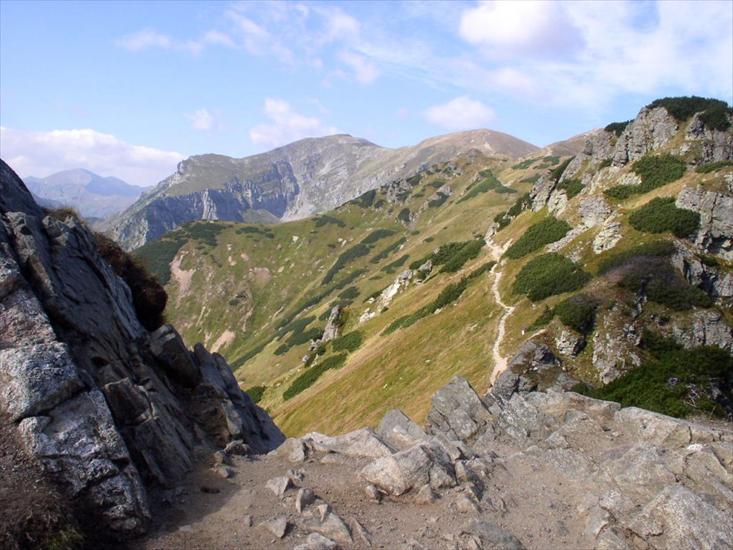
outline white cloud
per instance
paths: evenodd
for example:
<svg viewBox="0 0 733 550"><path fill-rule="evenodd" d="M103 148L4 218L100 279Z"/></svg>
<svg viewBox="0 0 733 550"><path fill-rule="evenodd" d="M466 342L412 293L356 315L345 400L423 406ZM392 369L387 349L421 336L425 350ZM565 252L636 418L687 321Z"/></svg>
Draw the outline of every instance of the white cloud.
<svg viewBox="0 0 733 550"><path fill-rule="evenodd" d="M210 131L218 127L218 123L215 117L208 109L203 108L197 110L193 113L187 114L185 116L191 123L193 129L201 131Z"/></svg>
<svg viewBox="0 0 733 550"><path fill-rule="evenodd" d="M427 120L432 123L453 130L461 130L478 128L486 125L496 117L493 110L481 102L470 98L466 96L460 96L444 104L430 107L424 113Z"/></svg>
<svg viewBox="0 0 733 550"><path fill-rule="evenodd" d="M22 176L32 176L43 177L62 170L77 168L85 168L104 176L114 176L136 185L151 185L158 182L172 173L183 157L180 153L161 150L146 146L129 144L112 135L89 129L55 130L43 132L33 132L0 127L0 156L15 170Z"/></svg>
<svg viewBox="0 0 733 550"><path fill-rule="evenodd" d="M363 56L353 52L345 51L339 55L342 61L351 68L357 81L363 84L370 84L376 80L379 75L379 71L376 66Z"/></svg>
<svg viewBox="0 0 733 550"><path fill-rule="evenodd" d="M217 45L232 48L236 47L234 40L226 33L215 30L210 30L202 34L197 40L177 40L167 35L151 29L145 29L138 32L124 36L116 41L117 45L132 52L139 52L150 49L159 49L175 51L182 51L197 55L210 45Z"/></svg>
<svg viewBox="0 0 733 550"><path fill-rule="evenodd" d="M271 122L254 126L249 133L251 141L255 144L270 147L277 147L305 137L315 137L337 133L337 128L325 125L319 118L306 116L295 112L287 101L276 98L266 98L264 106L264 112Z"/></svg>

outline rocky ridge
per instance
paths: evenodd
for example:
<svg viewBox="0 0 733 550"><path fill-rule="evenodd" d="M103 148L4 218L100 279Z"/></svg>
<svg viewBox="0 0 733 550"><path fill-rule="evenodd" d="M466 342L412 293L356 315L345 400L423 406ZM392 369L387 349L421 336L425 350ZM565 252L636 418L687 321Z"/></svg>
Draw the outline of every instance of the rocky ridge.
<svg viewBox="0 0 733 550"><path fill-rule="evenodd" d="M115 538L143 534L151 519L147 488L173 485L191 470L202 454L238 442L249 452L266 452L277 446L284 438L267 414L242 392L223 358L198 345L190 352L174 328L166 324L151 334L142 326L134 308L129 287L101 257L88 228L72 216L58 219L39 208L22 182L5 163L0 163L0 398L0 408L20 435L25 452L40 462L49 478L59 485L73 507L80 509L84 520L94 523Z"/></svg>

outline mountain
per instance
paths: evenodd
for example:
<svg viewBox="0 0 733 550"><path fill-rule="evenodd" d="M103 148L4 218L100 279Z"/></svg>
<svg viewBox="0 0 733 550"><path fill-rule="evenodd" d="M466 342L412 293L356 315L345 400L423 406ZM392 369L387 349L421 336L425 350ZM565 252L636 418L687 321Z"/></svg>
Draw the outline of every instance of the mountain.
<svg viewBox="0 0 733 550"><path fill-rule="evenodd" d="M643 108L633 122L591 133L582 152L573 157L537 153L516 161L470 151L406 177L398 177L320 216L268 226L236 223L190 223L137 250L135 254L161 277L171 298L165 312L188 342L201 341L229 358L243 387L251 388L288 436L315 431L338 433L377 423L389 408L399 406L420 422L430 409L430 396L458 373L484 394L507 366L516 371L515 383L535 387L533 357L547 358L539 387L550 386L557 377L566 389L582 382L593 395L643 399L625 394L624 384L632 385L638 366L652 364L656 356L647 334L660 337L671 347L714 346L729 355L733 348L729 309L733 301L733 186L733 129L710 126L701 111L679 119L662 106ZM731 395L727 382L717 382L705 405L725 416L733 409L711 395ZM700 411L682 398L669 398L676 406L660 412ZM539 351L519 353L526 343ZM643 407L655 401L647 394Z"/></svg>
<svg viewBox="0 0 733 550"><path fill-rule="evenodd" d="M443 162L471 149L507 158L517 158L536 151L537 147L507 135L489 130L475 130L431 138L414 146L395 149L384 148L362 139L346 135L304 139L266 153L238 159L213 154L194 156L181 162L175 174L164 180L153 190L123 212L111 219L107 225L108 232L127 249L136 248L187 222L194 220L215 220L271 222L299 219L331 209L389 180L414 173L422 167L438 162Z"/></svg>
<svg viewBox="0 0 733 550"><path fill-rule="evenodd" d="M84 169L73 169L59 172L43 178L29 177L25 178L24 182L32 193L40 199L41 203L45 201L49 204L68 206L74 208L83 216L87 218L105 218L124 209L138 199L146 189L129 184L120 179L113 177L104 177Z"/></svg>

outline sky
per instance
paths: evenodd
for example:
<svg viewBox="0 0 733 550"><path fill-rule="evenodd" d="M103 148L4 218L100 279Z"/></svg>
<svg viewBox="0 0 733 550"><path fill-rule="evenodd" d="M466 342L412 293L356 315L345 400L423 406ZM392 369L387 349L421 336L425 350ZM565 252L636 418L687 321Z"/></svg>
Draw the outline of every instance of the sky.
<svg viewBox="0 0 733 550"><path fill-rule="evenodd" d="M677 95L703 95L733 103L733 2L727 1L415 2L43 2L0 0L0 156L23 176L45 176L62 169L85 168L138 185L153 185L174 171L179 161L193 154L218 153L241 158L304 138L345 132L388 147L408 146L433 135L481 127L502 131L541 146L617 121L628 120L654 98Z"/></svg>

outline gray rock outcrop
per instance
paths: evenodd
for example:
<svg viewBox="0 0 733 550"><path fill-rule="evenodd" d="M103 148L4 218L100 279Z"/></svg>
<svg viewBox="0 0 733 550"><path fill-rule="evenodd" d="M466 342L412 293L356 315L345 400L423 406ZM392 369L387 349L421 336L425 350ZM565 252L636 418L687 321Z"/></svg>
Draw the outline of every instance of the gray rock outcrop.
<svg viewBox="0 0 733 550"><path fill-rule="evenodd" d="M718 255L726 260L733 260L733 196L713 191L706 190L701 187L686 187L680 192L675 203L678 208L691 210L700 214L700 226L693 240L700 251Z"/></svg>
<svg viewBox="0 0 733 550"><path fill-rule="evenodd" d="M23 184L6 164L0 162L0 409L11 417L28 452L39 459L50 477L61 484L71 501L81 506L102 529L121 537L143 533L150 517L146 486L175 484L192 467L198 450L222 447L234 440L244 440L254 451L265 452L277 446L284 438L267 414L242 392L224 359L198 345L190 352L172 327L166 326L151 334L142 327L133 306L130 288L99 255L90 231L75 218L55 219L37 206Z"/></svg>

